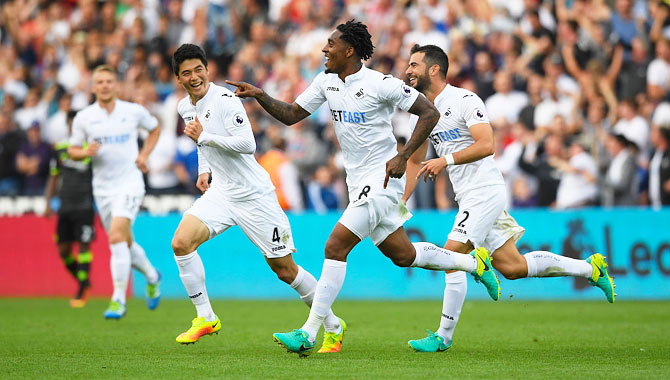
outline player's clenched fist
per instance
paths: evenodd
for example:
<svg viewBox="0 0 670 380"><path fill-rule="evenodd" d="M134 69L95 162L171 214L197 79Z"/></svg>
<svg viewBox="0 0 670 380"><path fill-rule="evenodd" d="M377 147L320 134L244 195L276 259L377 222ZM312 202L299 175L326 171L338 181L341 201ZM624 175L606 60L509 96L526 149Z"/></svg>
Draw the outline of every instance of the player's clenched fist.
<svg viewBox="0 0 670 380"><path fill-rule="evenodd" d="M235 95L241 98L253 97L256 98L263 94L263 90L256 87L248 83L244 82L235 82L227 80L225 82L229 84L237 87L235 91Z"/></svg>
<svg viewBox="0 0 670 380"><path fill-rule="evenodd" d="M209 182L211 177L211 173L203 173L199 175L196 183L196 187L203 193L205 193L208 189L210 187Z"/></svg>
<svg viewBox="0 0 670 380"><path fill-rule="evenodd" d="M200 135L202 133L203 129L201 124L196 116L195 120L189 122L187 126L185 128L184 132L186 135L197 143Z"/></svg>

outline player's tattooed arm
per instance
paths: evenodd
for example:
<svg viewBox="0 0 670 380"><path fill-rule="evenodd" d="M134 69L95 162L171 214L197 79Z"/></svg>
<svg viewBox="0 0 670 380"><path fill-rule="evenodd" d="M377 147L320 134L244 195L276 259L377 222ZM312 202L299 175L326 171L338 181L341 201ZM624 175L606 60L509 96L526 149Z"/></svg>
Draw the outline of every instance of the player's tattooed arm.
<svg viewBox="0 0 670 380"><path fill-rule="evenodd" d="M389 178L400 178L404 175L409 157L424 143L439 120L440 114L431 102L420 93L409 111L411 113L419 116L415 129L403 150L386 163L386 177L384 183L384 188L386 188Z"/></svg>
<svg viewBox="0 0 670 380"><path fill-rule="evenodd" d="M400 155L406 160L425 142L439 120L440 114L433 104L422 94L419 95L409 111L411 113L419 116L415 129Z"/></svg>
<svg viewBox="0 0 670 380"><path fill-rule="evenodd" d="M278 120L287 125L292 125L309 116L309 113L301 107L295 102L291 104L275 99L267 94L263 90L245 82L239 82L227 81L225 82L237 87L235 95L241 98L254 97L264 109L271 115Z"/></svg>

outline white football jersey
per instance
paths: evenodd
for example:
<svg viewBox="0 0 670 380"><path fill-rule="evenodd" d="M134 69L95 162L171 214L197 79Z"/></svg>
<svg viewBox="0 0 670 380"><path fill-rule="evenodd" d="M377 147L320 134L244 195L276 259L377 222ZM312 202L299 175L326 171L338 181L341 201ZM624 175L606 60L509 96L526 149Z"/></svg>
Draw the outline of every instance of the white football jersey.
<svg viewBox="0 0 670 380"><path fill-rule="evenodd" d="M198 144L199 168L199 174L208 171L212 173L212 181L209 191L217 191L223 198L233 201L249 200L261 197L275 189L267 172L259 165L254 156L255 142L250 123L241 101L229 90L210 82L207 94L193 105L188 95L178 103L178 111L186 125L197 117L203 128ZM242 153L234 148L221 146L214 141L218 138L233 140L229 137L236 137L245 142L249 151Z"/></svg>
<svg viewBox="0 0 670 380"><path fill-rule="evenodd" d="M371 179L382 182L386 174L386 162L397 154L397 142L392 129L391 120L396 106L408 112L419 94L415 89L406 85L398 79L363 66L359 71L346 77L344 82L335 74L322 72L318 74L307 89L294 101L311 114L327 100L335 132L342 150L348 188L352 200L356 199L361 187L366 186Z"/></svg>
<svg viewBox="0 0 670 380"><path fill-rule="evenodd" d="M489 121L484 104L480 97L472 92L458 87L447 85L435 99L434 103L441 115L429 138L439 156L444 156L464 149L471 145L475 142L469 130L471 126L482 123L489 123ZM467 190L492 185L504 185L504 180L500 171L497 167L491 155L471 163L448 166L447 170L458 201ZM418 117L411 114L410 123L410 129L414 130Z"/></svg>
<svg viewBox="0 0 670 380"><path fill-rule="evenodd" d="M96 156L92 158L93 178L92 182L94 194L101 196L117 194L124 192L135 194L144 193L145 189L142 173L135 164L138 154L138 126L150 131L158 127L158 121L144 106L116 99L113 111L109 113L96 102L79 111L73 120L72 133L70 140L70 145L80 147L85 143L99 142L100 146Z"/></svg>

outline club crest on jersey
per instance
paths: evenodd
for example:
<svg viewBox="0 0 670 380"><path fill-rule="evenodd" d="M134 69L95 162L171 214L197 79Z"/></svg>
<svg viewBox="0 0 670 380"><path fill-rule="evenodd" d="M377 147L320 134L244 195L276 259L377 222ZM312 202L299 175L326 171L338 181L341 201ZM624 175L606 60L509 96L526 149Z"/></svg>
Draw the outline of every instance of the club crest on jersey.
<svg viewBox="0 0 670 380"><path fill-rule="evenodd" d="M245 120L244 116L240 113L238 113L233 116L233 121L234 125L239 126L241 126L245 124Z"/></svg>
<svg viewBox="0 0 670 380"><path fill-rule="evenodd" d="M357 92L356 91L355 96L357 99L361 99L365 94L363 89L362 88Z"/></svg>
<svg viewBox="0 0 670 380"><path fill-rule="evenodd" d="M409 97L411 94L411 90L408 86L403 84L402 87L403 94L405 97Z"/></svg>
<svg viewBox="0 0 670 380"><path fill-rule="evenodd" d="M477 119L481 120L485 120L485 116L484 111L478 108L476 109L475 110L475 115Z"/></svg>
<svg viewBox="0 0 670 380"><path fill-rule="evenodd" d="M209 119L211 115L211 111L209 110L207 110L207 112L205 116L205 120L209 120Z"/></svg>

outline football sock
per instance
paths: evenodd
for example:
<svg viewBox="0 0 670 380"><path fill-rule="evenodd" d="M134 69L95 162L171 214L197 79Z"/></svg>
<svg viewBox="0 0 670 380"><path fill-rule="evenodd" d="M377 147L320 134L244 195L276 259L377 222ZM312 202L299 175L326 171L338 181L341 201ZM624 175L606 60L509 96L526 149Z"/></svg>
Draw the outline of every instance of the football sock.
<svg viewBox="0 0 670 380"><path fill-rule="evenodd" d="M77 262L74 256L71 253L66 256L61 256L61 259L68 272L74 277L77 278Z"/></svg>
<svg viewBox="0 0 670 380"><path fill-rule="evenodd" d="M310 342L314 342L319 329L329 312L333 303L343 284L346 273L347 262L325 259L321 276L317 284L312 305L309 316L302 329L308 333Z"/></svg>
<svg viewBox="0 0 670 380"><path fill-rule="evenodd" d="M440 322L440 326L437 332L444 339L447 344L451 341L454 331L459 319L464 301L467 291L467 278L465 272L459 271L460 272L445 273L445 288L444 292L442 314Z"/></svg>
<svg viewBox="0 0 670 380"><path fill-rule="evenodd" d="M89 279L90 265L93 257L91 251L87 251L78 253L77 262L77 278L79 282L79 287L76 299L82 299L84 290L90 285Z"/></svg>
<svg viewBox="0 0 670 380"><path fill-rule="evenodd" d="M593 269L592 265L585 261L571 258L544 251L534 251L523 255L527 262L528 272L527 277L549 277L568 276L590 278L593 273Z"/></svg>
<svg viewBox="0 0 670 380"><path fill-rule="evenodd" d="M430 243L422 242L412 243L415 248L416 254L415 260L410 267L419 267L431 270L456 270L465 271L469 273L475 271L477 267L477 263L474 257L468 254L463 254L447 250Z"/></svg>
<svg viewBox="0 0 670 380"><path fill-rule="evenodd" d="M189 296L196 308L198 317L203 317L208 321L214 321L216 318L209 301L205 285L205 270L201 259L197 252L197 250L187 255L179 256L175 256L175 260L178 266L180 277Z"/></svg>
<svg viewBox="0 0 670 380"><path fill-rule="evenodd" d="M313 299L317 284L317 281L311 273L305 270L300 266L298 266L298 273L295 279L290 285L300 296L301 300L310 308L312 305ZM328 310L328 314L323 323L324 327L327 332L339 332L340 328L340 323L338 318L334 314L332 310Z"/></svg>
<svg viewBox="0 0 670 380"><path fill-rule="evenodd" d="M146 255L144 250L137 242L133 241L132 246L130 247L132 267L143 273L146 279L150 284L155 284L158 280L158 274L156 270L152 265Z"/></svg>
<svg viewBox="0 0 670 380"><path fill-rule="evenodd" d="M114 290L111 299L125 305L126 297L126 293L131 267L131 262L130 251L126 242L118 242L120 243L110 244L111 256L110 264Z"/></svg>

